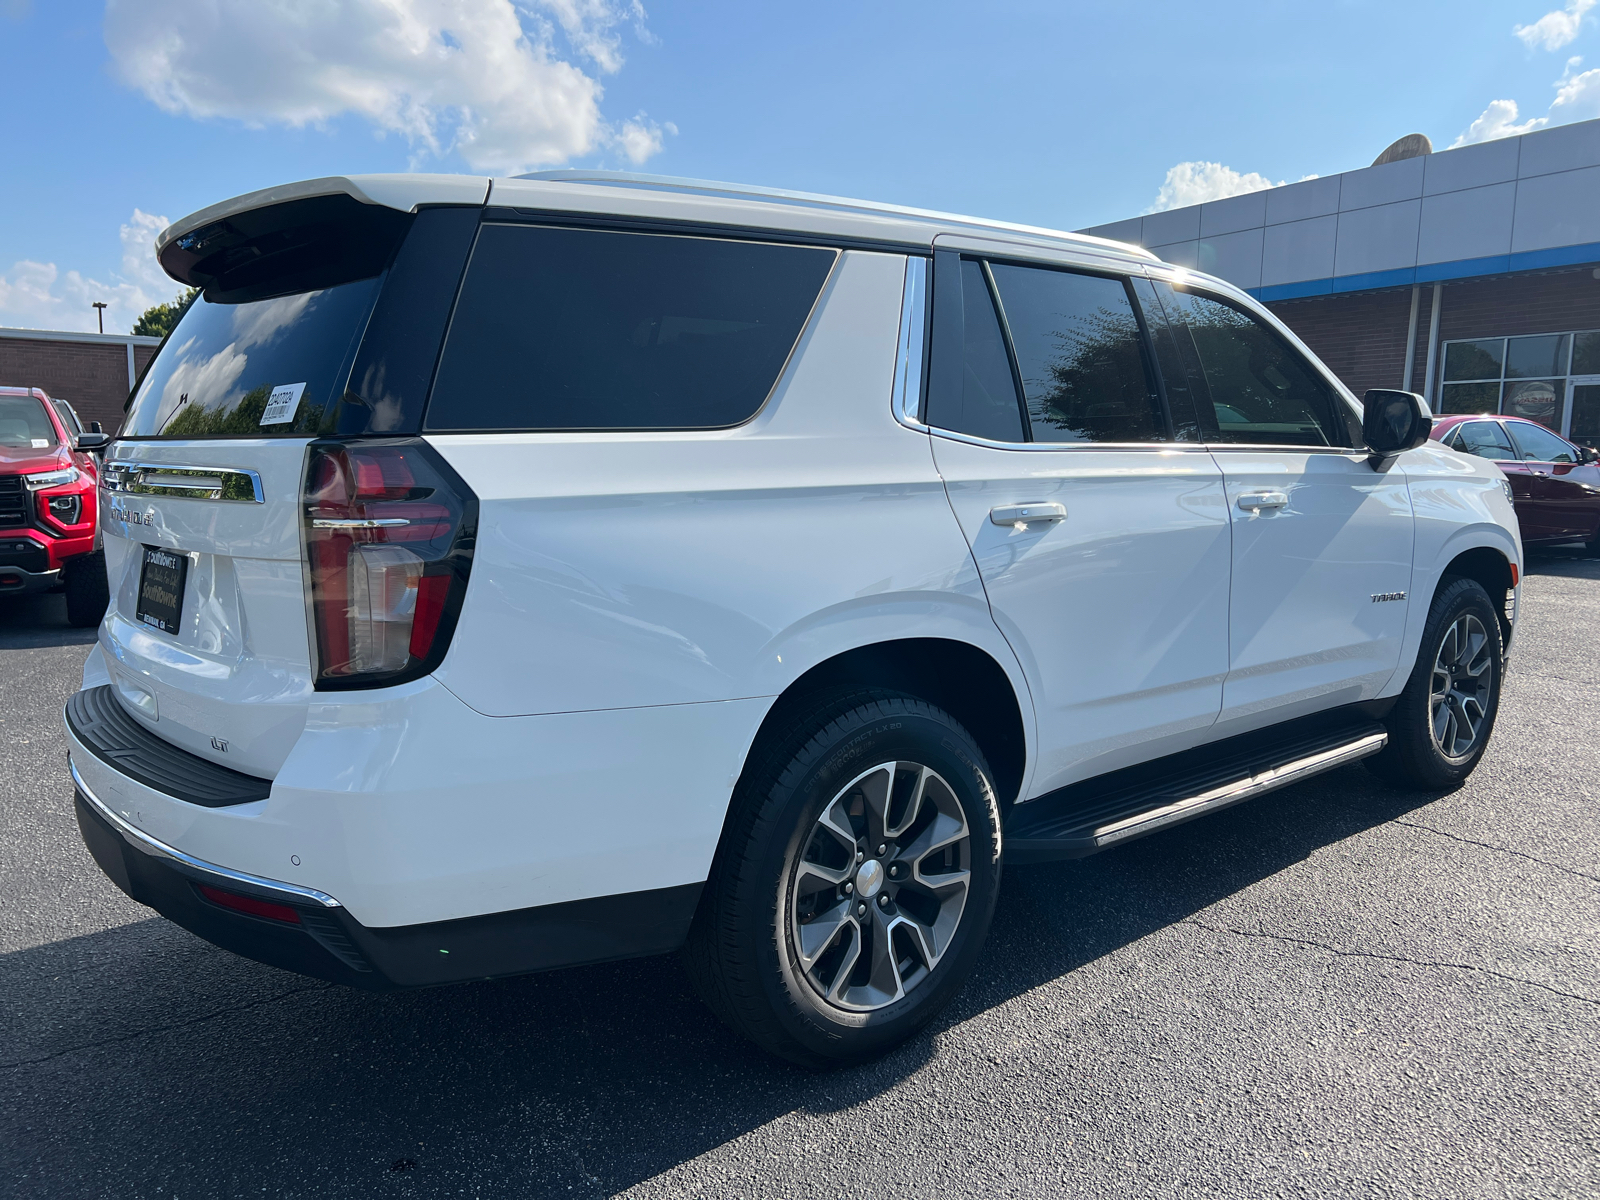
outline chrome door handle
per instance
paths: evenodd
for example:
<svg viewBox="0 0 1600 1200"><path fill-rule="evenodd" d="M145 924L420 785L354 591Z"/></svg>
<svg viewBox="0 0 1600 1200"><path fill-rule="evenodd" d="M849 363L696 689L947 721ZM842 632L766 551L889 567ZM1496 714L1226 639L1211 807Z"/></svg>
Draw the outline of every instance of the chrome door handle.
<svg viewBox="0 0 1600 1200"><path fill-rule="evenodd" d="M1066 518L1067 512L1065 506L1059 503L1032 503L994 507L990 513L991 523L1004 526L1024 525L1034 521L1058 521Z"/></svg>
<svg viewBox="0 0 1600 1200"><path fill-rule="evenodd" d="M1288 505L1289 499L1287 493L1280 491L1266 491L1241 494L1236 503L1241 510L1252 512L1282 508Z"/></svg>

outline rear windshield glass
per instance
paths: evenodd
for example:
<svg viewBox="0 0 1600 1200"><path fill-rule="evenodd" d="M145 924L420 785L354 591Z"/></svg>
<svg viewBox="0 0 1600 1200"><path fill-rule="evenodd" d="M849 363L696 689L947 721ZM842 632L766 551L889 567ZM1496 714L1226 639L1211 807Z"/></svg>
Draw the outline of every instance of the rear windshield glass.
<svg viewBox="0 0 1600 1200"><path fill-rule="evenodd" d="M339 396L381 281L370 279L325 289L230 305L198 299L171 333L141 381L122 431L122 437L249 437L316 434Z"/></svg>
<svg viewBox="0 0 1600 1200"><path fill-rule="evenodd" d="M0 446L25 449L49 449L57 444L56 431L41 402L33 396L0 396Z"/></svg>
<svg viewBox="0 0 1600 1200"><path fill-rule="evenodd" d="M679 236L512 225L486 225L481 229L452 322L424 424L431 430L516 430L714 428L738 424L757 412L775 383L837 256L831 249Z"/></svg>

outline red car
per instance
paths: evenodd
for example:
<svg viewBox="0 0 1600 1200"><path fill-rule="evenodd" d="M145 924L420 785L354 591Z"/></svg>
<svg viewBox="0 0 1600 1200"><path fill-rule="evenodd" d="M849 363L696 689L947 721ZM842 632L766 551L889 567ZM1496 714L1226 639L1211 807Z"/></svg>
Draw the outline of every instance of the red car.
<svg viewBox="0 0 1600 1200"><path fill-rule="evenodd" d="M70 624L80 627L97 625L108 606L107 576L98 534L98 466L90 451L103 447L110 438L101 433L78 433L66 424L56 403L39 388L0 387L0 595L48 590L64 584Z"/></svg>
<svg viewBox="0 0 1600 1200"><path fill-rule="evenodd" d="M1585 542L1591 554L1600 554L1600 471L1595 450L1567 441L1536 422L1522 418L1489 414L1436 417L1430 437L1456 450L1495 461L1505 473L1511 485L1515 507L1525 545Z"/></svg>

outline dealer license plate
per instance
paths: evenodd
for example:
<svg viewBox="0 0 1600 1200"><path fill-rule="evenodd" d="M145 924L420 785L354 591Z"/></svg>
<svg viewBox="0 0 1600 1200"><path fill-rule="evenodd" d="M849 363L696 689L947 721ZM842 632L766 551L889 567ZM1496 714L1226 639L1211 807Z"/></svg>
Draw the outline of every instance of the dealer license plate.
<svg viewBox="0 0 1600 1200"><path fill-rule="evenodd" d="M151 627L169 633L177 633L179 626L189 560L188 555L158 547L145 546L135 618Z"/></svg>

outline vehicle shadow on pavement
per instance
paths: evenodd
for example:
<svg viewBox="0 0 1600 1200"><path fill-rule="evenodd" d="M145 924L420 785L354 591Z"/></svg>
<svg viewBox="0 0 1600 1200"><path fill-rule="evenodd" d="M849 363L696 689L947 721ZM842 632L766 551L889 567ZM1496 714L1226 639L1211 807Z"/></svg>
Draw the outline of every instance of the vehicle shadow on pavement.
<svg viewBox="0 0 1600 1200"><path fill-rule="evenodd" d="M676 958L659 958L430 991L370 996L233 958L160 919L0 956L0 1173L29 1195L231 1195L268 1189L273 1195L610 1195L796 1111L833 1112L870 1103L907 1075L937 1069L940 1034L1176 922L1329 846L1429 803L1436 796L1393 791L1356 766L1086 861L1011 869L987 949L971 982L935 1026L882 1061L817 1075L769 1060L722 1028L692 995Z"/></svg>
<svg viewBox="0 0 1600 1200"><path fill-rule="evenodd" d="M75 628L67 623L65 598L62 594L41 593L27 596L0 596L0 649L14 649L76 645L90 645L96 640L97 630L93 628Z"/></svg>
<svg viewBox="0 0 1600 1200"><path fill-rule="evenodd" d="M1591 556L1582 546L1576 545L1570 548L1564 547L1545 548L1535 547L1526 550L1524 568L1527 574L1566 576L1576 578L1600 579L1600 556Z"/></svg>

